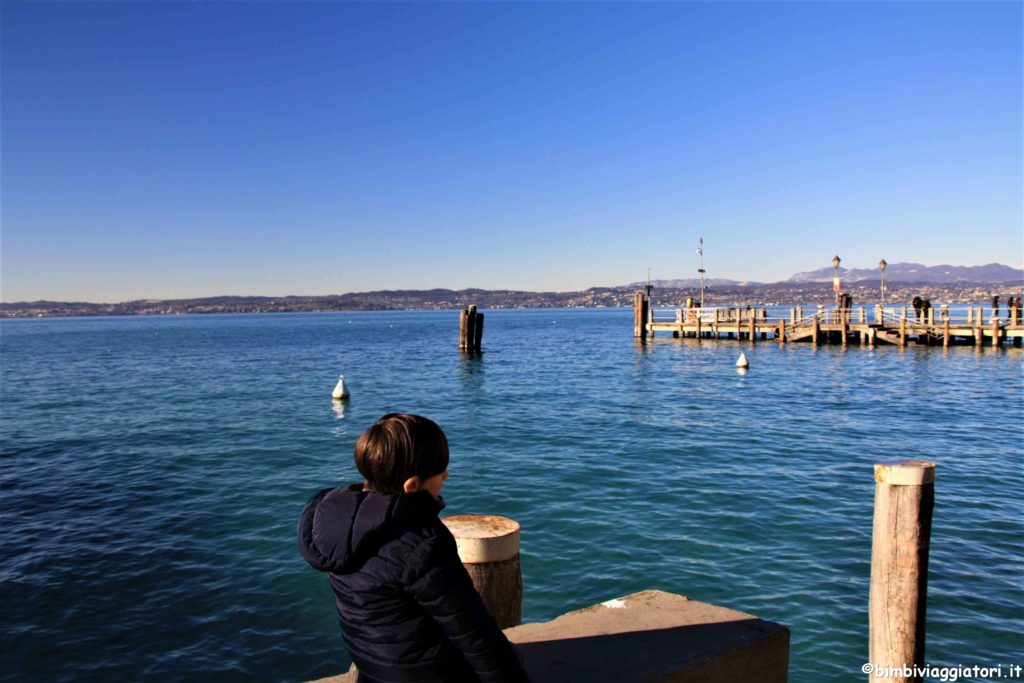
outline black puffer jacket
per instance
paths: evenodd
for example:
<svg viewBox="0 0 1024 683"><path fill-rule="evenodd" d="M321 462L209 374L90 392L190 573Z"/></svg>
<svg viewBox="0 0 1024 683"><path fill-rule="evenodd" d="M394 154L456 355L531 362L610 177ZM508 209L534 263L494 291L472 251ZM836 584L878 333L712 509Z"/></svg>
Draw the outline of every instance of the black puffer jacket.
<svg viewBox="0 0 1024 683"><path fill-rule="evenodd" d="M394 497L365 491L357 484L344 489L326 489L313 496L306 505L298 524L298 541L301 554L312 567L325 572L334 591L343 637L364 680L386 682L481 681L491 683L527 680L514 650L488 613L458 557L454 538L437 516L444 503L424 491Z"/></svg>

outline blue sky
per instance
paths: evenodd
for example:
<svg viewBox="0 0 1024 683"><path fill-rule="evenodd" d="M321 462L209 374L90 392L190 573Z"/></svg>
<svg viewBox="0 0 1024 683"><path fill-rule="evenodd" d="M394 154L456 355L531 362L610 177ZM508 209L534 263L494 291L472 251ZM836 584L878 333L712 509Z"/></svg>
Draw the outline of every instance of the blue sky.
<svg viewBox="0 0 1024 683"><path fill-rule="evenodd" d="M829 265L835 252L851 267L873 267L879 260L968 265L1022 262L1022 5L1018 3L422 3L2 3L2 300L120 300L235 294L322 294L390 288L468 287L569 290L641 280L693 276L697 238L704 235L708 276L769 281Z"/></svg>

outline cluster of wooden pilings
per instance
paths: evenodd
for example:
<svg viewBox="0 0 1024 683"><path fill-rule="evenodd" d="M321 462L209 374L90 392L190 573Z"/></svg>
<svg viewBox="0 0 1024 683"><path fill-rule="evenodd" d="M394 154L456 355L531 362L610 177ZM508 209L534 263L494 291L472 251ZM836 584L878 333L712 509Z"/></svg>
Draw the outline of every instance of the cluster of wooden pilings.
<svg viewBox="0 0 1024 683"><path fill-rule="evenodd" d="M484 313L478 313L476 305L471 305L460 312L459 337L459 349L466 352L477 353L481 352L484 321Z"/></svg>

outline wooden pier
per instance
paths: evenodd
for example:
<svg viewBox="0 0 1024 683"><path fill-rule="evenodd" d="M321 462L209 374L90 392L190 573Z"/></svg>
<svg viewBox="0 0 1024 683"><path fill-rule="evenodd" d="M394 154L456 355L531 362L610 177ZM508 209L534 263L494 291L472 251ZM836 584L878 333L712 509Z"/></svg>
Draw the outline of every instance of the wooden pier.
<svg viewBox="0 0 1024 683"><path fill-rule="evenodd" d="M807 342L814 344L860 344L870 346L885 344L904 346L911 344L947 346L964 344L979 346L1022 345L1024 329L1018 309L1003 310L1001 315L986 307L951 308L943 305L920 311L901 305L872 305L843 308L821 305L805 305L760 307L654 308L642 293L636 296L634 308L634 336L644 341L659 332L671 333L675 338L686 337L700 339L773 340L780 343Z"/></svg>

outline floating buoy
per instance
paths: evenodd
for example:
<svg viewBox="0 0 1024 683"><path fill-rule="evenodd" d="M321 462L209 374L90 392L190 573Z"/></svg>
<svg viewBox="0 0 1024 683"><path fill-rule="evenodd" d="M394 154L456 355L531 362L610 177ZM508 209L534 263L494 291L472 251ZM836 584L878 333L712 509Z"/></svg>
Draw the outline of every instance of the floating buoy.
<svg viewBox="0 0 1024 683"><path fill-rule="evenodd" d="M345 385L344 375L340 375L338 382L332 393L332 399L336 400L340 400L349 398L350 394Z"/></svg>
<svg viewBox="0 0 1024 683"><path fill-rule="evenodd" d="M749 362L746 357L742 351L736 363L737 368L745 369L749 368Z"/></svg>

